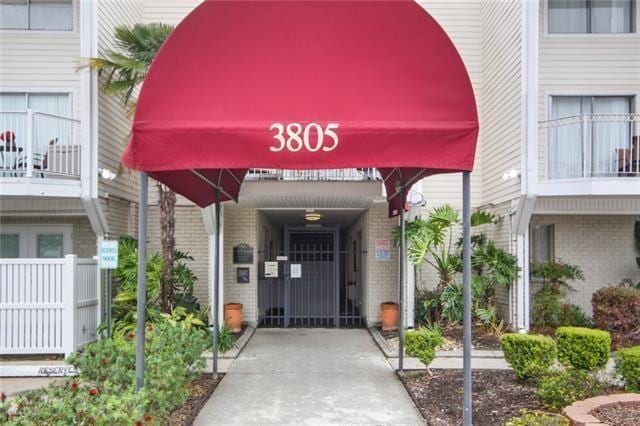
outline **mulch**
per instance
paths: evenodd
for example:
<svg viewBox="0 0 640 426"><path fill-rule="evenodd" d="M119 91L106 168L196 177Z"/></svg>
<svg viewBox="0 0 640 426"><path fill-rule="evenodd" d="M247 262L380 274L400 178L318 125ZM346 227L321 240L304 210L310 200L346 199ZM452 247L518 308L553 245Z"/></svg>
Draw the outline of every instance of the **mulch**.
<svg viewBox="0 0 640 426"><path fill-rule="evenodd" d="M499 338L493 334L479 327L475 327L472 331L472 348L475 350L501 350ZM463 327L460 325L448 325L441 328L445 342L439 350L462 350L463 346ZM397 345L396 341L398 335L397 331L384 331L378 328L381 335L385 338L392 349L396 349Z"/></svg>
<svg viewBox="0 0 640 426"><path fill-rule="evenodd" d="M519 415L522 409L539 410L543 408L535 396L535 387L518 381L513 372L504 370L474 370L473 375L473 425L485 425L489 426L502 425L509 419ZM462 425L463 375L462 370L434 370L430 372L407 372L402 380L412 398L429 425L439 426Z"/></svg>
<svg viewBox="0 0 640 426"><path fill-rule="evenodd" d="M472 348L476 350L500 350L501 348L499 338L493 334L479 327L474 327L472 331ZM463 329L462 325L450 325L443 327L443 337L447 340L453 342L454 344L452 349L456 349L461 350L463 346Z"/></svg>
<svg viewBox="0 0 640 426"><path fill-rule="evenodd" d="M173 411L167 419L165 424L171 426L189 426L193 424L198 414L204 405L208 400L225 374L218 374L218 379L215 381L212 374L203 374L192 383L188 387L189 396L187 400L184 404Z"/></svg>
<svg viewBox="0 0 640 426"><path fill-rule="evenodd" d="M590 412L590 414L597 418L603 423L614 426L637 426L640 422L640 403L618 403L601 407L600 407Z"/></svg>

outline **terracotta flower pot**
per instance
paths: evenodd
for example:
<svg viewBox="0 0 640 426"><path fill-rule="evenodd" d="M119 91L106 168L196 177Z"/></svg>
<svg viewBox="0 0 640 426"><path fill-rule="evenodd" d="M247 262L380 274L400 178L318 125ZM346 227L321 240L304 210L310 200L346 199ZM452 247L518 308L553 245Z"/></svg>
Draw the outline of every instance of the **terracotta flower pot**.
<svg viewBox="0 0 640 426"><path fill-rule="evenodd" d="M228 303L224 305L224 320L227 326L235 333L240 332L242 328L243 316L243 305L240 303Z"/></svg>
<svg viewBox="0 0 640 426"><path fill-rule="evenodd" d="M382 331L390 331L398 329L398 307L397 303L393 302L385 302L380 304L381 312Z"/></svg>

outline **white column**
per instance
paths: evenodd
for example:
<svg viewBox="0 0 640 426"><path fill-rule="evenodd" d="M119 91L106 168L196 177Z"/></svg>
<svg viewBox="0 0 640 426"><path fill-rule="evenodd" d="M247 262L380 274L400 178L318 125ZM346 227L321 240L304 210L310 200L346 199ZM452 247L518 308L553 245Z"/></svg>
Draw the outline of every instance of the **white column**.
<svg viewBox="0 0 640 426"><path fill-rule="evenodd" d="M76 297L75 292L76 284L75 280L76 260L76 255L66 255L62 273L62 280L67 286L63 285L64 291L62 296L64 305L62 327L62 346L66 358L75 352L75 313Z"/></svg>
<svg viewBox="0 0 640 426"><path fill-rule="evenodd" d="M213 303L214 263L216 254L215 251L215 206L210 206L202 210L203 216L203 221L208 235L209 257L209 295L210 307ZM220 266L219 277L219 307L218 311L219 325L224 323L223 313L224 301L224 206L221 207L220 240L220 253L218 253Z"/></svg>

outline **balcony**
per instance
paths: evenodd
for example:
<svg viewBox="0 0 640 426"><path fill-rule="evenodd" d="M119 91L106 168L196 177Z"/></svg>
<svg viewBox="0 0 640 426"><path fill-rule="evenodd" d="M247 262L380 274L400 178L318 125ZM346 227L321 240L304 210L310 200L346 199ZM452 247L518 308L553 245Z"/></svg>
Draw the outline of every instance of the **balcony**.
<svg viewBox="0 0 640 426"><path fill-rule="evenodd" d="M541 140L539 164L539 195L559 196L566 195L632 195L640 193L640 114L584 114L575 116L540 122L539 127Z"/></svg>
<svg viewBox="0 0 640 426"><path fill-rule="evenodd" d="M48 178L79 179L81 170L81 146L79 142L80 121L72 118L30 110L20 112L0 112L0 177L35 177Z"/></svg>
<svg viewBox="0 0 640 426"><path fill-rule="evenodd" d="M245 178L248 181L289 181L312 182L348 182L371 181L381 181L381 177L375 168L351 168L347 169L332 169L310 170L294 170L272 169L250 169Z"/></svg>

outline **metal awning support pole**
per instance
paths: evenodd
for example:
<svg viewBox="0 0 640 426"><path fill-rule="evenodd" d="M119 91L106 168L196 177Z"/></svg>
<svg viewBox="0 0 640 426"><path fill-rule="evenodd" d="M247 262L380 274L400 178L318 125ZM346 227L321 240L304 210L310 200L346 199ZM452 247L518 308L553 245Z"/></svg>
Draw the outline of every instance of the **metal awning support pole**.
<svg viewBox="0 0 640 426"><path fill-rule="evenodd" d="M215 217L215 246L214 269L214 280L213 303L212 313L213 319L213 346L212 350L213 354L213 375L216 380L218 376L218 342L220 326L219 323L219 286L220 264L220 212L221 206L220 202L221 194L220 188L216 186Z"/></svg>
<svg viewBox="0 0 640 426"><path fill-rule="evenodd" d="M463 364L464 386L463 409L463 422L464 426L472 426L472 380L471 357L471 335L472 331L471 320L471 307L472 303L471 292L471 225L470 172L463 172L463 180L462 184L463 188L463 324L464 328L463 333Z"/></svg>
<svg viewBox="0 0 640 426"><path fill-rule="evenodd" d="M399 268L399 277L398 330L399 339L398 352L398 373L403 375L404 347L404 308L405 276L406 278L405 269L406 242L405 229L405 189L404 182L400 182L400 195L401 199L400 216L400 232L401 236L400 241Z"/></svg>
<svg viewBox="0 0 640 426"><path fill-rule="evenodd" d="M147 228L148 206L148 174L142 171L139 176L139 212L138 245L138 275L137 298L137 306L136 310L137 316L136 339L136 362L135 366L136 380L136 390L139 391L144 387L144 353L145 331L146 307L146 275L147 253Z"/></svg>

